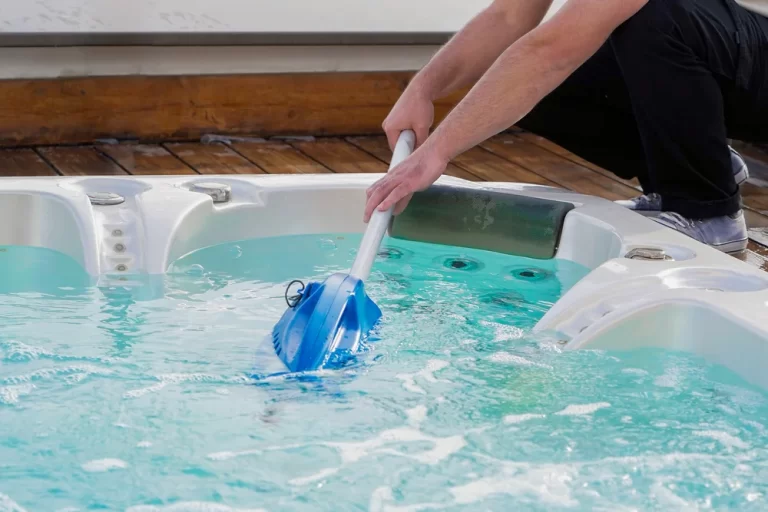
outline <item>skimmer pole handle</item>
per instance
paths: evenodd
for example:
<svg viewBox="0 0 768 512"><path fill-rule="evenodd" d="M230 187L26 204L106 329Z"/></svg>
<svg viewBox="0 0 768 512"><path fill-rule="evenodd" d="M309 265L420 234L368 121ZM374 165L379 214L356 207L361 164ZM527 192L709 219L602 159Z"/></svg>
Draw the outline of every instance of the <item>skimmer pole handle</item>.
<svg viewBox="0 0 768 512"><path fill-rule="evenodd" d="M368 278L374 261L379 250L381 242L387 230L394 208L390 208L387 212L375 210L369 222L350 273L350 275L364 281ZM390 171L409 156L414 151L415 143L415 133L409 129L401 132L393 152L389 169Z"/></svg>

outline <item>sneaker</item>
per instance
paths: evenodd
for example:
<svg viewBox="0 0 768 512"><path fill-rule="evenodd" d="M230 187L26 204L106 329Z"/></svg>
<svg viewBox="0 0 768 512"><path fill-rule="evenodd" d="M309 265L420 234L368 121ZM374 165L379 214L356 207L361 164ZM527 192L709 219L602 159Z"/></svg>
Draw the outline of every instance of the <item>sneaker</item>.
<svg viewBox="0 0 768 512"><path fill-rule="evenodd" d="M643 195L627 200L622 200L614 201L618 204L643 215L654 215L661 212L661 196L655 192L650 194ZM740 185L749 179L749 174L747 164L738 152L729 146L732 168L737 185Z"/></svg>
<svg viewBox="0 0 768 512"><path fill-rule="evenodd" d="M660 212L662 203L661 196L656 193L651 193L638 196L634 198L626 200L617 200L615 203L641 214L656 214Z"/></svg>
<svg viewBox="0 0 768 512"><path fill-rule="evenodd" d="M731 157L731 163L734 176L737 185L741 185L749 179L749 174L748 167L745 161L741 155L735 150L729 146Z"/></svg>
<svg viewBox="0 0 768 512"><path fill-rule="evenodd" d="M746 249L748 242L748 233L743 211L731 215L698 220L686 218L679 214L671 212L663 212L653 220L667 227L675 230L714 248L726 253L738 252Z"/></svg>

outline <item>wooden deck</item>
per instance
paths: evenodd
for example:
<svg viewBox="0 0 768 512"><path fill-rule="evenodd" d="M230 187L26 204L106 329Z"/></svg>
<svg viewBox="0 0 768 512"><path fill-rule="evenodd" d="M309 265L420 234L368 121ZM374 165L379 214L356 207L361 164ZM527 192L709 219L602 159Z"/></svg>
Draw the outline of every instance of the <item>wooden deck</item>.
<svg viewBox="0 0 768 512"><path fill-rule="evenodd" d="M379 173L387 170L390 153L384 136L323 137L303 137L263 140L255 138L239 137L227 142L172 142L152 144L130 142L12 148L0 150L0 176L34 176L230 174ZM498 136L458 157L449 167L448 174L473 181L510 181L540 184L559 187L612 200L628 198L638 194L639 187L636 182L623 180L540 137L523 131L513 131ZM749 250L738 257L768 272L768 164L763 163L759 153L748 153L752 178L742 188L751 237Z"/></svg>

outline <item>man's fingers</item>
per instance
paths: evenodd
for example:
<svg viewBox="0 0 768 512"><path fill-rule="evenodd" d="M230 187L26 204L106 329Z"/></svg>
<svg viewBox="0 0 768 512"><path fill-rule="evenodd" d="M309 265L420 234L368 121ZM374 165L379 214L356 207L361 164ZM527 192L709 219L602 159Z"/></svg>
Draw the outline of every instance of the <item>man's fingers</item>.
<svg viewBox="0 0 768 512"><path fill-rule="evenodd" d="M395 209L393 213L396 216L401 214L406 208L412 198L414 194L410 192L406 197L402 199L396 204Z"/></svg>
<svg viewBox="0 0 768 512"><path fill-rule="evenodd" d="M411 193L410 188L407 183L408 182L403 182L393 189L388 195L381 203L378 208L379 211L386 211L395 206L399 201L403 199Z"/></svg>
<svg viewBox="0 0 768 512"><path fill-rule="evenodd" d="M385 129L385 133L388 141L389 146L391 151L394 151L399 135L399 131L390 129L389 130Z"/></svg>
<svg viewBox="0 0 768 512"><path fill-rule="evenodd" d="M372 191L367 201L364 216L364 222L369 222L370 218L377 206L383 201L396 185L391 182L394 180L383 178L378 184L374 186Z"/></svg>
<svg viewBox="0 0 768 512"><path fill-rule="evenodd" d="M414 126L414 132L416 139L415 147L417 148L421 146L425 142L429 135L429 126Z"/></svg>

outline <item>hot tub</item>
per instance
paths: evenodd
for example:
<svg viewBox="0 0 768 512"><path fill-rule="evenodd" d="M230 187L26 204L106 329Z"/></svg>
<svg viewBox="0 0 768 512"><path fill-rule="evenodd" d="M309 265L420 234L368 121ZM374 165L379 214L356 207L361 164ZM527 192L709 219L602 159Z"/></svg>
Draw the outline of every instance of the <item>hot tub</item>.
<svg viewBox="0 0 768 512"><path fill-rule="evenodd" d="M604 200L546 187L501 183L476 184L445 176L393 222L371 278L369 295L383 307L384 320L361 358L341 371L263 379L259 369L269 347L262 342L285 308L285 286L293 279L319 279L350 266L361 234L365 189L377 175L304 176L3 179L0 183L0 319L0 510L369 510L617 508L763 506L762 463L767 453L768 277L761 271Z"/></svg>

